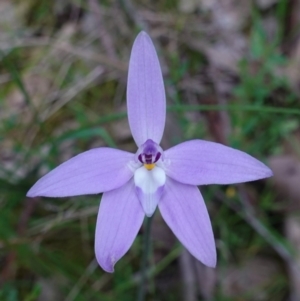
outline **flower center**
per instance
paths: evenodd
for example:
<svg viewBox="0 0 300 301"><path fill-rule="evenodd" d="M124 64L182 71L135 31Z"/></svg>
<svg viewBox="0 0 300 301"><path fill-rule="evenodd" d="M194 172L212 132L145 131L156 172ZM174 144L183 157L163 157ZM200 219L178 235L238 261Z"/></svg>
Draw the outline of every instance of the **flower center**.
<svg viewBox="0 0 300 301"><path fill-rule="evenodd" d="M155 167L155 163L150 163L152 164L144 164L144 166L147 170L151 170Z"/></svg>
<svg viewBox="0 0 300 301"><path fill-rule="evenodd" d="M153 169L156 165L155 163L162 157L163 152L160 146L152 140L148 139L145 143L140 146L137 153L137 158L144 166L149 171Z"/></svg>
<svg viewBox="0 0 300 301"><path fill-rule="evenodd" d="M161 197L164 190L164 186L166 181L166 175L164 170L160 167L160 163L164 160L164 156L162 148L156 143L152 140L148 139L145 143L140 146L136 154L135 159L136 165L140 165L134 172L134 181L136 189L137 196L143 207L145 213L149 218L153 214Z"/></svg>

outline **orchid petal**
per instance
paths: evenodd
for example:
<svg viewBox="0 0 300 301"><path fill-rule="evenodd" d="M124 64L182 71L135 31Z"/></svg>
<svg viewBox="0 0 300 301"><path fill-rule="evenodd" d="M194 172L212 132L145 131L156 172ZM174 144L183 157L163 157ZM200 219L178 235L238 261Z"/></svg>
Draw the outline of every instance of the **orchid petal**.
<svg viewBox="0 0 300 301"><path fill-rule="evenodd" d="M136 192L139 199L143 207L145 213L148 217L152 216L162 195L165 182L166 182L166 176L164 170L158 167L154 167L152 170L148 170L143 166L135 170L134 176L134 180L136 187Z"/></svg>
<svg viewBox="0 0 300 301"><path fill-rule="evenodd" d="M127 102L129 123L133 137L137 145L139 146L149 139L151 139L158 144L160 143L162 137L165 124L166 105L164 85L159 61L153 44L150 38L145 32L141 32L137 37L134 43L131 54L129 65L127 91Z"/></svg>
<svg viewBox="0 0 300 301"><path fill-rule="evenodd" d="M97 260L100 266L107 272L113 272L115 263L126 253L132 244L142 224L144 217L144 212L135 192L135 186L132 179L128 183L117 189L104 193L101 201L97 221L95 239L95 251Z"/></svg>
<svg viewBox="0 0 300 301"><path fill-rule="evenodd" d="M132 153L109 148L97 148L82 153L65 162L44 176L31 188L27 194L30 197L42 196L51 197L62 197L89 194L96 194L114 189L119 187L128 181L133 175L133 173L128 164L134 157Z"/></svg>
<svg viewBox="0 0 300 301"><path fill-rule="evenodd" d="M200 140L194 140L182 143L164 152L165 156L165 160L164 168L168 176L182 183L194 185L215 184L226 184L239 183L256 180L272 176L272 171L264 164L246 153L217 143Z"/></svg>
<svg viewBox="0 0 300 301"><path fill-rule="evenodd" d="M194 256L204 264L210 267L215 267L216 263L216 250L215 243L210 220L204 201L197 187L180 183L168 178L165 185L165 191L158 205L160 211L165 221L176 236L187 249Z"/></svg>

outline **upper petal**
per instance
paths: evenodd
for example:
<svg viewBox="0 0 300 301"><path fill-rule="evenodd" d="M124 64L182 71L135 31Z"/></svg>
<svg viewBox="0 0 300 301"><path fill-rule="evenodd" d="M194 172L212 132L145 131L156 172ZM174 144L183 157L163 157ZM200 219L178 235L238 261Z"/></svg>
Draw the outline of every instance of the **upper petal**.
<svg viewBox="0 0 300 301"><path fill-rule="evenodd" d="M182 143L164 152L166 163L164 167L167 175L180 182L193 185L214 184L227 184L238 183L256 180L272 176L272 171L264 164L246 153L217 143L200 140L194 140Z"/></svg>
<svg viewBox="0 0 300 301"><path fill-rule="evenodd" d="M145 32L141 32L135 40L132 50L129 65L127 89L127 103L129 123L133 137L137 145L139 146L144 143L147 139L151 139L158 144L160 143L162 137L165 124L166 109L166 105L164 85L159 61L153 44L150 38Z"/></svg>
<svg viewBox="0 0 300 301"><path fill-rule="evenodd" d="M216 248L211 224L207 210L203 199L198 188L194 186L182 184L172 179L168 178L165 185L165 191L158 205L161 213L165 221L180 241L189 251L189 252L204 264L211 267L215 267L216 263Z"/></svg>
<svg viewBox="0 0 300 301"><path fill-rule="evenodd" d="M133 175L133 173L128 165L129 161L133 160L134 156L132 153L110 148L97 148L82 153L74 157L60 165L56 168L37 181L35 185L28 191L27 196L32 197L40 196L55 197L62 197L89 194L95 194L114 189L126 183Z"/></svg>
<svg viewBox="0 0 300 301"><path fill-rule="evenodd" d="M95 247L96 257L99 264L106 272L113 272L115 263L126 253L132 244L142 224L144 217L144 212L135 192L135 186L132 179L128 183L117 189L104 193L101 201L97 219L95 239Z"/></svg>

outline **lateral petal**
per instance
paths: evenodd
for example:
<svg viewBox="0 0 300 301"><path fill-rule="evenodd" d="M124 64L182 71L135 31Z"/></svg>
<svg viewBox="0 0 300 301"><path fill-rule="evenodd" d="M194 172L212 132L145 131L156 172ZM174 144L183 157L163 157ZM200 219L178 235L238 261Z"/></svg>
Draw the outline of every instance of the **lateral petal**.
<svg viewBox="0 0 300 301"><path fill-rule="evenodd" d="M135 40L131 53L129 65L127 89L127 103L129 123L133 137L138 147L150 138L159 145L162 137L165 124L166 108L165 92L162 74L158 58L153 44L149 36L145 32L141 32Z"/></svg>
<svg viewBox="0 0 300 301"><path fill-rule="evenodd" d="M133 180L131 180L121 187L103 194L97 219L95 239L95 251L97 260L100 266L106 271L112 273L114 270L114 265L128 250L132 244L142 224L144 217L144 212L135 192L135 186Z"/></svg>
<svg viewBox="0 0 300 301"><path fill-rule="evenodd" d="M192 140L180 144L164 152L166 163L164 167L167 175L176 180L182 183L194 185L219 184L228 184L239 183L256 180L272 176L272 171L264 164L246 153L217 143L201 140Z"/></svg>
<svg viewBox="0 0 300 301"><path fill-rule="evenodd" d="M134 180L136 187L136 191L138 198L141 203L145 213L148 217L152 216L162 195L164 189L164 185L166 181L166 176L164 170L158 167L154 167L152 170L148 170L143 166L135 170L134 176Z"/></svg>
<svg viewBox="0 0 300 301"><path fill-rule="evenodd" d="M168 177L165 186L165 191L158 205L160 211L165 221L179 240L187 249L190 253L204 264L210 267L215 267L216 263L216 250L214 238L210 220L206 206L198 188L194 186L183 184L169 178Z"/></svg>
<svg viewBox="0 0 300 301"><path fill-rule="evenodd" d="M35 185L28 191L27 196L32 197L40 196L53 197L61 197L91 194L96 194L114 189L119 187L128 181L133 175L133 173L127 164L135 157L132 153L110 148L95 148L80 154L63 163L37 181Z"/></svg>

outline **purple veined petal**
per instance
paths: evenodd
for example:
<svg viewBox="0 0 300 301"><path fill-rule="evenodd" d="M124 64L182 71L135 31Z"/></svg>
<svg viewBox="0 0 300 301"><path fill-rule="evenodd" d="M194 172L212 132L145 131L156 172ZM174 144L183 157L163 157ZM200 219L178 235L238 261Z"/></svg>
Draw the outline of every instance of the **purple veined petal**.
<svg viewBox="0 0 300 301"><path fill-rule="evenodd" d="M179 240L187 249L190 253L204 264L210 267L215 267L216 263L216 250L214 238L210 220L206 206L198 188L195 186L183 184L169 178L167 179L164 193L158 205L160 211L165 221Z"/></svg>
<svg viewBox="0 0 300 301"><path fill-rule="evenodd" d="M180 144L164 152L166 161L164 168L168 176L182 183L194 185L215 184L228 184L239 183L256 180L272 176L272 172L266 165L244 152L217 143L200 140L192 140Z"/></svg>
<svg viewBox="0 0 300 301"><path fill-rule="evenodd" d="M36 182L36 184L28 191L27 196L32 197L40 196L53 197L61 197L91 194L96 194L114 189L119 187L128 181L133 175L133 173L128 164L134 157L132 153L110 148L95 148L80 154L63 163Z"/></svg>
<svg viewBox="0 0 300 301"><path fill-rule="evenodd" d="M141 32L135 40L132 50L129 65L127 89L127 103L129 124L131 129L132 135L138 147L146 141L146 140L151 139L158 144L160 143L163 133L165 124L166 108L165 92L162 74L158 58L153 44L149 36L145 32Z"/></svg>
<svg viewBox="0 0 300 301"><path fill-rule="evenodd" d="M95 251L97 260L100 266L106 271L112 273L114 270L114 265L128 250L132 244L142 224L145 215L135 192L135 186L133 180L131 180L121 187L103 194L97 219L95 239Z"/></svg>
<svg viewBox="0 0 300 301"><path fill-rule="evenodd" d="M148 171L143 165L135 171L134 176L134 180L136 187L136 191L138 198L142 205L144 211L147 216L150 217L152 216L163 193L164 189L164 185L166 181L166 176L164 171L162 168L156 167Z"/></svg>

